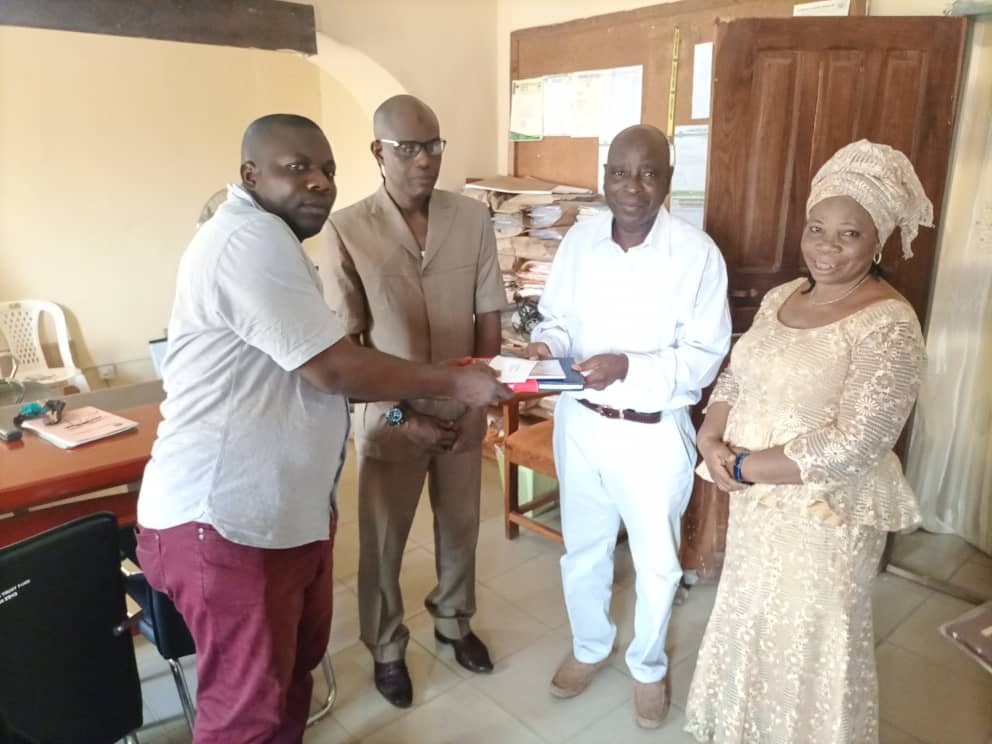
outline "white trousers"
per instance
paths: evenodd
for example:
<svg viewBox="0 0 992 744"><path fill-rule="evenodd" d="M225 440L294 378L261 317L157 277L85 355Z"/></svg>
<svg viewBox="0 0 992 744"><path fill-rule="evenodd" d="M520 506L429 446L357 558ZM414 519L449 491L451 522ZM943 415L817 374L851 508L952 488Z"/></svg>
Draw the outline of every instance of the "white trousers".
<svg viewBox="0 0 992 744"><path fill-rule="evenodd" d="M605 659L612 650L617 631L609 616L614 570L613 556L621 519L626 527L636 575L635 633L626 653L626 662L635 680L649 684L667 675L668 661L664 648L673 600L682 575L678 557L680 522L691 494L695 461L695 434L687 408L665 413L661 423L648 424L608 419L588 409L570 397L562 396L555 412L554 453L560 482L562 527L566 553L561 560L563 587L572 633L575 658L587 664Z"/></svg>

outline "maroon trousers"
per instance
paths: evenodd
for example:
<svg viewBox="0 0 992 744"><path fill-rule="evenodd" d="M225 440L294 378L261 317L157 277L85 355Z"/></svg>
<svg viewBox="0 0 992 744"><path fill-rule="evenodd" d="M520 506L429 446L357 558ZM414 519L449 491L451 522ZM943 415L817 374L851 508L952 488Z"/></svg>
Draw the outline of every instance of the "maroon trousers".
<svg viewBox="0 0 992 744"><path fill-rule="evenodd" d="M207 524L189 523L162 530L140 528L137 537L137 558L150 584L171 598L188 625L196 645L198 686L194 744L297 744L302 741L312 690L311 672L321 661L329 641L333 602L332 553L335 526L332 519L330 539L287 549L260 549L229 542Z"/></svg>

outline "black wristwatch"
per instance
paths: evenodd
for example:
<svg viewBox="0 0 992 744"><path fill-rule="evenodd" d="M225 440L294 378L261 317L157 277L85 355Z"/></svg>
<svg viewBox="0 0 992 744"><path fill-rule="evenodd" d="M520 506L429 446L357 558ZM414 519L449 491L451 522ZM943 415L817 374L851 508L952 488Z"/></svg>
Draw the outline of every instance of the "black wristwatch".
<svg viewBox="0 0 992 744"><path fill-rule="evenodd" d="M393 427L398 426L406 420L406 412L402 404L397 404L388 409L385 415L386 422L388 426Z"/></svg>

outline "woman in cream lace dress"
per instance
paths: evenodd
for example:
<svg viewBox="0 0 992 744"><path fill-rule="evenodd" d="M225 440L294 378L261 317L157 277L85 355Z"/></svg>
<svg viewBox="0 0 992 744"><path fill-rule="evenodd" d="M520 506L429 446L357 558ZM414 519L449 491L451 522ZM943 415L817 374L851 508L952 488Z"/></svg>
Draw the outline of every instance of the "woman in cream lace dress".
<svg viewBox="0 0 992 744"><path fill-rule="evenodd" d="M870 592L888 531L904 530L920 521L916 503L892 449L914 404L925 363L924 343L913 308L880 276L877 266L882 246L895 226L900 226L905 256L919 224L930 224L932 209L907 158L896 150L862 140L840 150L814 177L801 247L811 276L775 288L766 295L749 331L739 340L711 396L698 439L703 474L730 493L730 515L724 568L715 604L702 644L688 701L686 730L700 742L782 744L870 744L878 740L877 692Z"/></svg>

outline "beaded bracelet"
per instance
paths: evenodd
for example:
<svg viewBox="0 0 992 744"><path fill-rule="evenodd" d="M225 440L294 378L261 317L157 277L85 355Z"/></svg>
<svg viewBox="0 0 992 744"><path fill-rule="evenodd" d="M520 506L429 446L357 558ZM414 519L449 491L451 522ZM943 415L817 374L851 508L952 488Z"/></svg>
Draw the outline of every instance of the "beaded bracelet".
<svg viewBox="0 0 992 744"><path fill-rule="evenodd" d="M732 471L734 480L745 485L753 485L753 482L744 480L742 473L742 463L745 457L751 453L747 451L742 451L737 454L735 460Z"/></svg>

